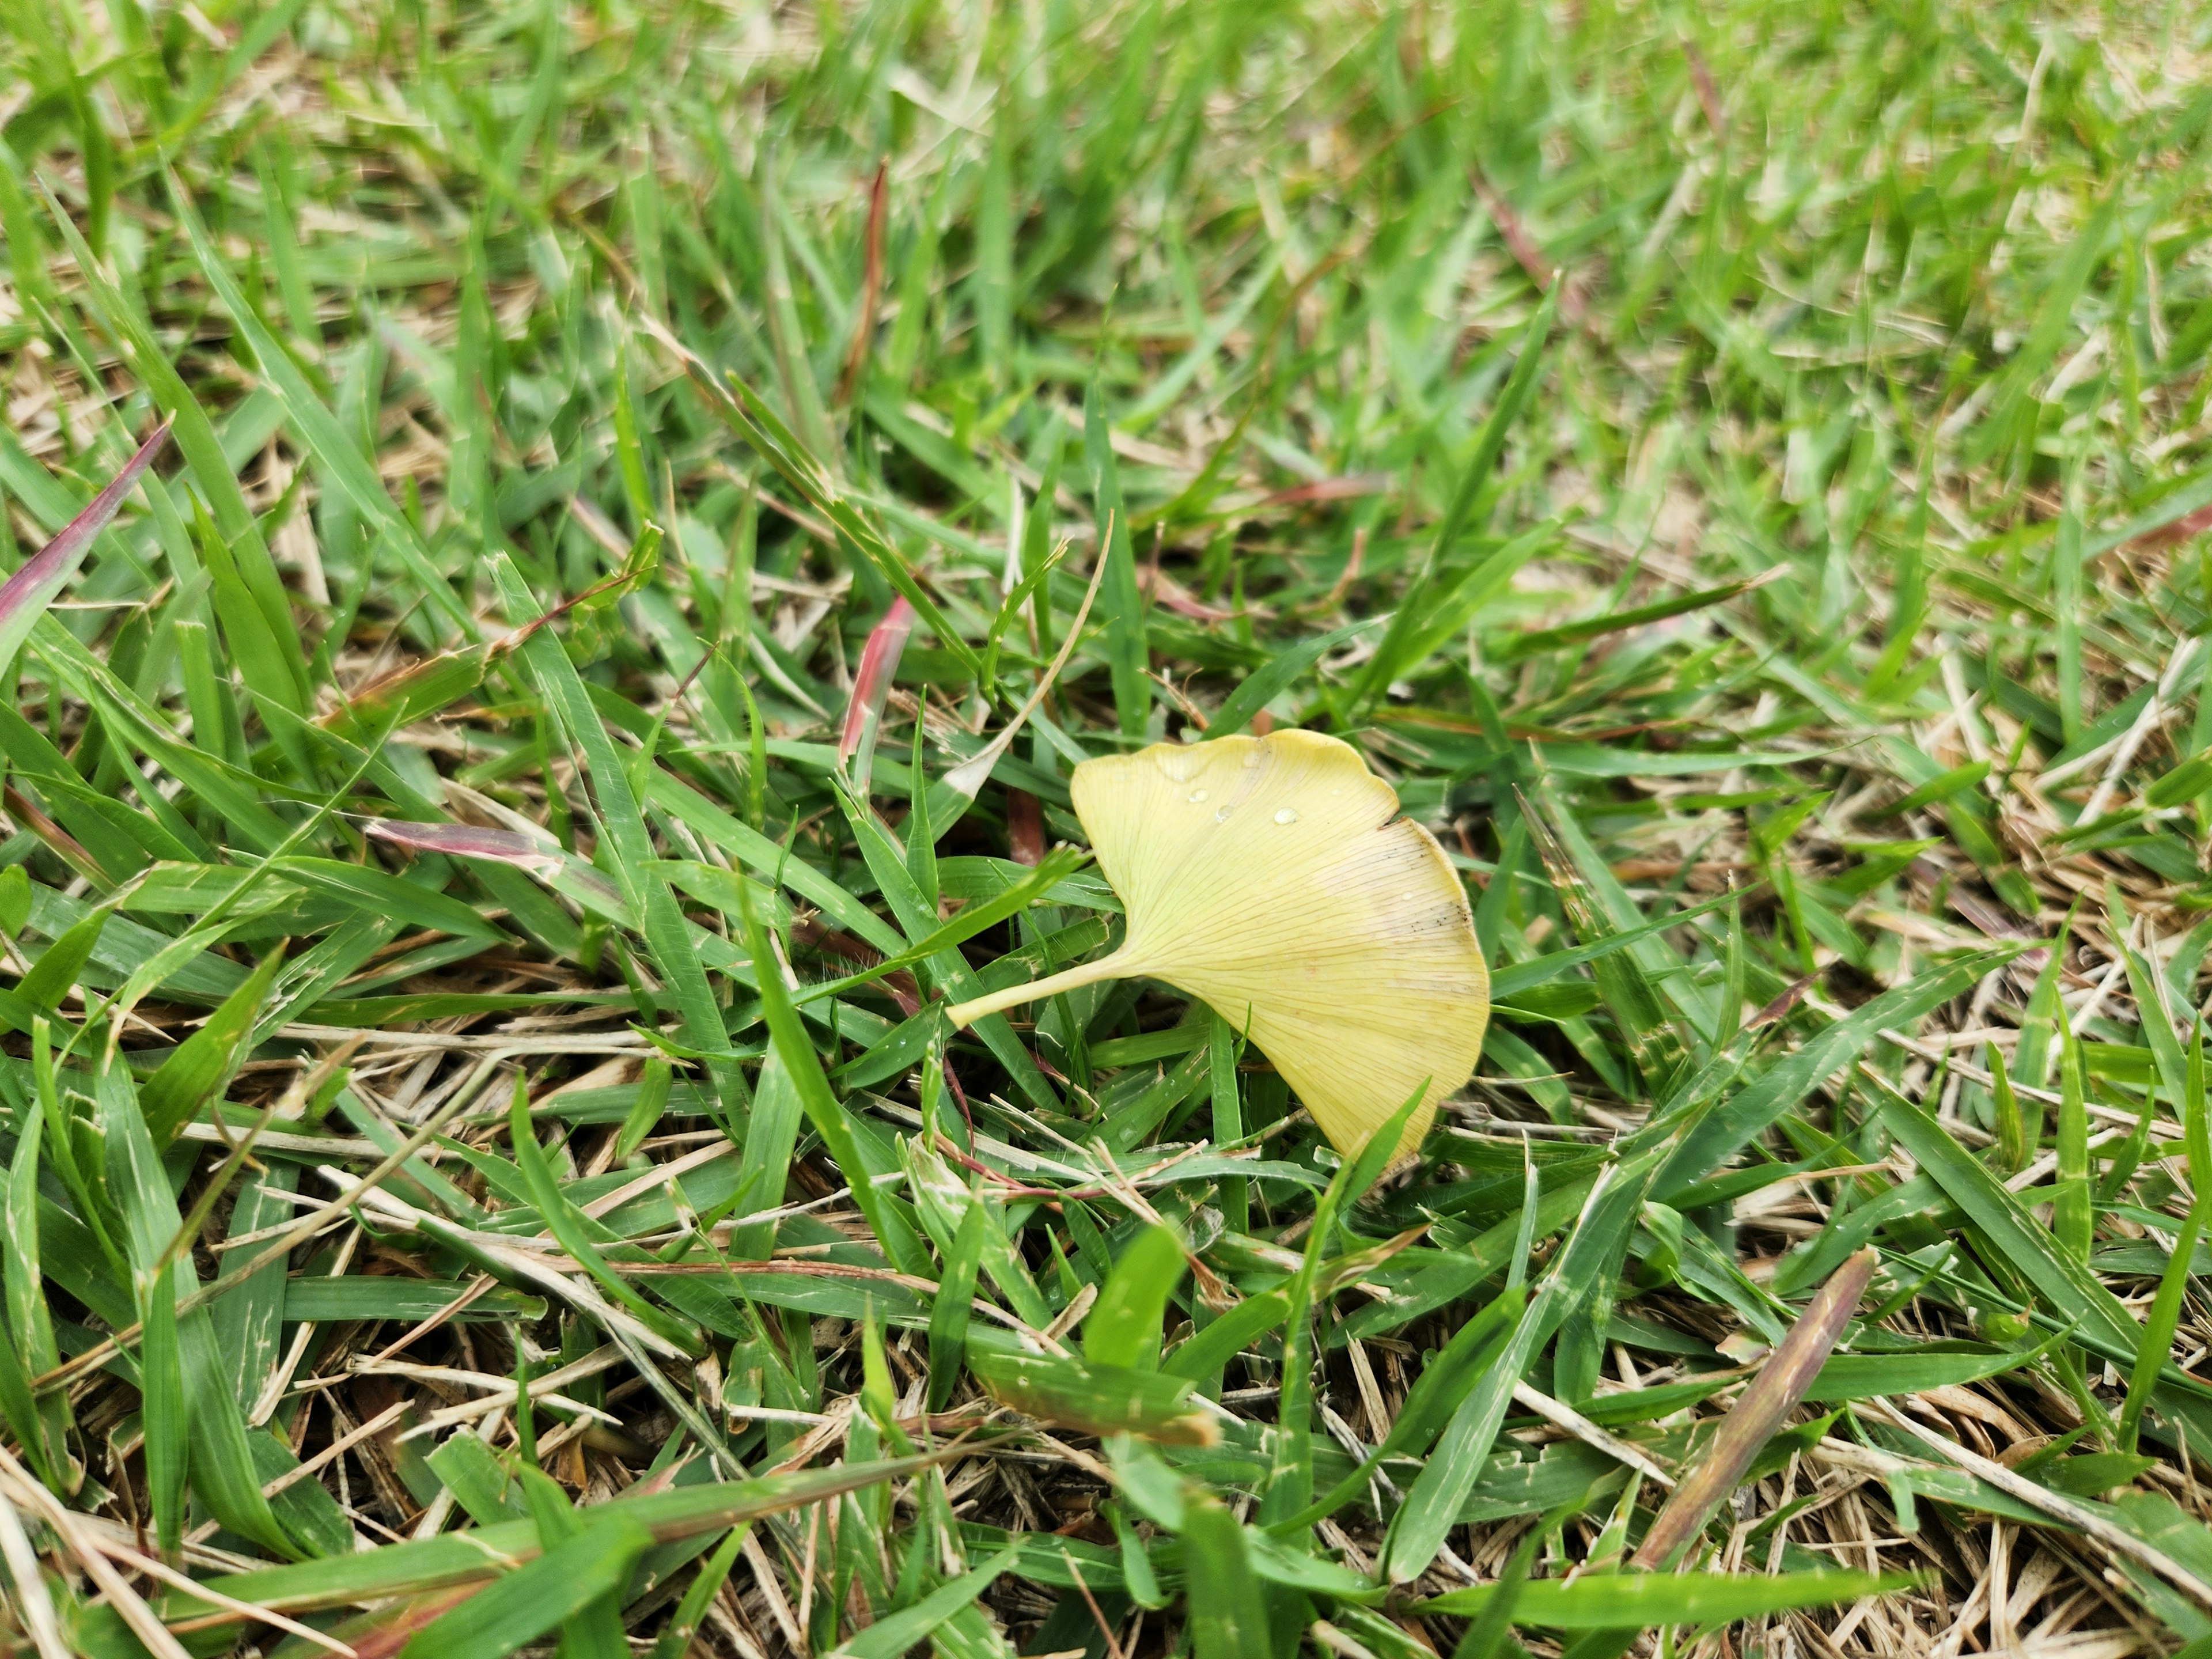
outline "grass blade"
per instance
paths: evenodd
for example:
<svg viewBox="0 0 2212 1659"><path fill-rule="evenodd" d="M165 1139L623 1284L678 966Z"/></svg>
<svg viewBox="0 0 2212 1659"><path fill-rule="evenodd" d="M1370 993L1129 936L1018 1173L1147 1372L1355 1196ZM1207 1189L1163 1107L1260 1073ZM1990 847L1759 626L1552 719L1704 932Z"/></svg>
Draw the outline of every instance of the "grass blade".
<svg viewBox="0 0 2212 1659"><path fill-rule="evenodd" d="M1810 1388L1869 1285L1881 1255L1870 1248L1854 1255L1827 1280L1722 1423L1699 1463L1682 1477L1644 1538L1632 1565L1650 1571L1665 1571L1687 1548L1711 1513L1734 1492L1751 1462Z"/></svg>

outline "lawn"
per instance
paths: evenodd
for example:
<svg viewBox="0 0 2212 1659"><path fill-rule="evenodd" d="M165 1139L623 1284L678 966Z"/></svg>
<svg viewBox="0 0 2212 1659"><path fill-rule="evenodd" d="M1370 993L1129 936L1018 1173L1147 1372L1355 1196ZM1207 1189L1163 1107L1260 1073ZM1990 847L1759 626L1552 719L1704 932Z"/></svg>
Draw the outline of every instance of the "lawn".
<svg viewBox="0 0 2212 1659"><path fill-rule="evenodd" d="M988 3L11 0L0 46L0 1639L24 1655L780 1657L1167 1659L2212 1654L2212 1250L2205 1040L2212 812L2212 8L1882 3ZM1491 975L1482 1058L1406 1161L1285 1074L1332 1056L1432 1079L1478 1003L1396 999L1409 932L1300 1030L1178 992L1163 960L956 1024L947 1009L1103 957L1146 901L1098 863L1076 767L1152 746L1169 778L1228 757L1322 753L1387 781ZM1285 980L1341 933L1308 870L1260 836L1178 889L1206 937Z"/></svg>

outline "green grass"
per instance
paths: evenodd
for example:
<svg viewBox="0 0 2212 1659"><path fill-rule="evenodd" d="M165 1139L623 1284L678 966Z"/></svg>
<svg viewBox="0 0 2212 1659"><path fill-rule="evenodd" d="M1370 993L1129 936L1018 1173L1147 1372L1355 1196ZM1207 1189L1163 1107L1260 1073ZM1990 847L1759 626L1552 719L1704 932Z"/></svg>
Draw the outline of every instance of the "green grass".
<svg viewBox="0 0 2212 1659"><path fill-rule="evenodd" d="M503 1656L854 1655L1339 1656L2169 1651L2212 1638L2203 1044L2212 770L2208 59L2203 7L1310 5L15 5L0 33L0 562L11 568L66 525L166 416L171 444L58 599L11 608L1 854L0 1155L7 1163L0 1583L16 1651ZM1157 984L1095 985L956 1036L936 1008L1108 949L1112 890L1067 858L987 912L1075 822L1073 764L1207 725L1311 726L1358 744L1465 875L1498 999L1483 1066L1407 1172L1341 1163L1232 1024ZM1865 1245L1880 1255L1859 1318L1778 1354L1804 1399L1771 1437L1726 1413L1822 1285ZM902 596L920 615L857 768L836 747L870 635ZM1673 1478L1732 1487L1670 1577L1632 1564ZM1064 645L1066 668L970 802L952 775L1033 696Z"/></svg>

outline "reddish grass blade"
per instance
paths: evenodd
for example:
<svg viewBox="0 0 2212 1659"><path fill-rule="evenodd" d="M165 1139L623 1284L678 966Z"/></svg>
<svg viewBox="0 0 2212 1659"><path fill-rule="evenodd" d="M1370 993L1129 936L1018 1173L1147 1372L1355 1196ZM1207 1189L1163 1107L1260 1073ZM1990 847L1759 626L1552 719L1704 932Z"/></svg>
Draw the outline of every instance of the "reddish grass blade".
<svg viewBox="0 0 2212 1659"><path fill-rule="evenodd" d="M459 823L434 823L378 818L368 821L363 831L370 836L419 851L501 862L523 870L586 907L618 916L625 913L623 900L614 883L584 858L570 855L530 836L518 832Z"/></svg>
<svg viewBox="0 0 2212 1659"><path fill-rule="evenodd" d="M44 811L11 783L0 789L0 800L23 827L29 829L74 871L101 888L112 888L114 881L84 846L52 820Z"/></svg>
<svg viewBox="0 0 2212 1659"><path fill-rule="evenodd" d="M2187 514L2168 524L2135 538L2128 545L2146 550L2160 550L2179 545L2212 528L2212 505Z"/></svg>
<svg viewBox="0 0 2212 1659"><path fill-rule="evenodd" d="M1046 840L1039 799L1032 793L1009 787L1006 792L1006 811L1009 841L1009 856L1013 861L1032 868L1042 861L1046 851Z"/></svg>
<svg viewBox="0 0 2212 1659"><path fill-rule="evenodd" d="M76 517L0 586L0 667L13 659L35 623L76 571L97 536L110 522L168 439L171 426L166 421L143 444L122 470Z"/></svg>
<svg viewBox="0 0 2212 1659"><path fill-rule="evenodd" d="M1632 1564L1639 1569L1659 1570L1668 1567L1693 1539L1715 1509L1736 1488L1746 1469L1810 1387L1865 1291L1880 1257L1871 1246L1852 1256L1832 1275L1723 1421L1701 1462L1682 1480L1652 1525Z"/></svg>
<svg viewBox="0 0 2212 1659"><path fill-rule="evenodd" d="M892 682L917 614L904 597L897 596L871 634L860 661L840 738L839 759L853 763L855 791L864 797L867 793L876 739Z"/></svg>
<svg viewBox="0 0 2212 1659"><path fill-rule="evenodd" d="M1528 232L1515 208L1479 171L1470 173L1470 182L1507 248L1540 292L1548 294L1565 272L1550 260ZM1580 325L1586 311L1585 300L1577 287L1571 283L1561 295L1560 313L1570 323Z"/></svg>
<svg viewBox="0 0 2212 1659"><path fill-rule="evenodd" d="M421 851L500 861L542 877L550 877L564 868L565 859L534 839L516 832L455 823L429 823L378 818L365 825L365 833L373 837Z"/></svg>
<svg viewBox="0 0 2212 1659"><path fill-rule="evenodd" d="M849 404L860 385L875 333L883 285L887 207L888 163L879 163L871 186L863 283L854 333L840 379L836 398L840 404Z"/></svg>
<svg viewBox="0 0 2212 1659"><path fill-rule="evenodd" d="M1255 505L1254 510L1292 505L1324 503L1384 494L1394 483L1392 474L1373 472L1330 477L1269 494Z"/></svg>
<svg viewBox="0 0 2212 1659"><path fill-rule="evenodd" d="M1727 133L1726 120L1716 82L1705 57L1694 42L1685 39L1683 47L1698 101L1711 131L1717 138L1725 137Z"/></svg>
<svg viewBox="0 0 2212 1659"><path fill-rule="evenodd" d="M1160 568L1156 556L1140 580L1140 592L1154 602L1178 614L1195 620L1218 622L1232 620L1237 613L1231 610L1206 604L1195 597Z"/></svg>

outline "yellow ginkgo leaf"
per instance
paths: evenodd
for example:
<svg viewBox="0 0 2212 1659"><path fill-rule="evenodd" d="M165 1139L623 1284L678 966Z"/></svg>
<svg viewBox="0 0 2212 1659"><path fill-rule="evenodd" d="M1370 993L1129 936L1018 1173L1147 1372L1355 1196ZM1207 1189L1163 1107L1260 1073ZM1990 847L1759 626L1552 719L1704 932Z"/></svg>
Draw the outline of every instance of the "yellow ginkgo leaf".
<svg viewBox="0 0 2212 1659"><path fill-rule="evenodd" d="M1436 841L1422 826L1399 817L1396 795L1351 745L1323 734L1291 730L1188 745L1169 744L1079 764L1071 781L1073 805L1127 917L1125 942L1107 957L951 1008L955 1024L1100 980L1142 976L1159 979L1204 1000L1265 1053L1339 1150L1351 1156L1425 1081L1424 1096L1397 1152L1409 1154L1426 1133L1437 1104L1472 1075L1488 1018L1488 979L1463 891Z"/></svg>

